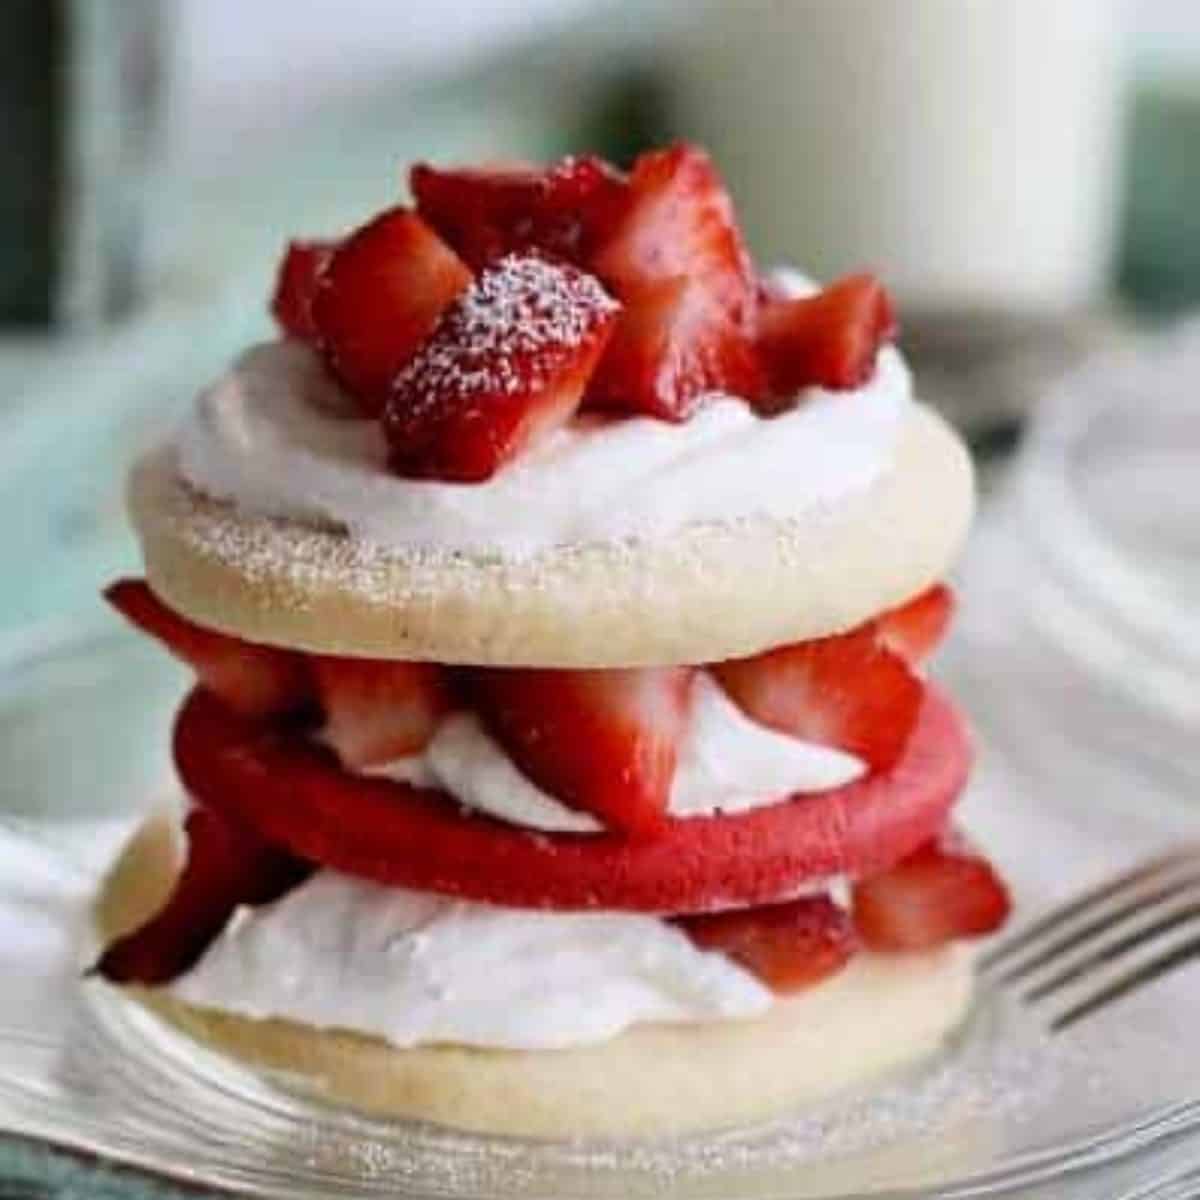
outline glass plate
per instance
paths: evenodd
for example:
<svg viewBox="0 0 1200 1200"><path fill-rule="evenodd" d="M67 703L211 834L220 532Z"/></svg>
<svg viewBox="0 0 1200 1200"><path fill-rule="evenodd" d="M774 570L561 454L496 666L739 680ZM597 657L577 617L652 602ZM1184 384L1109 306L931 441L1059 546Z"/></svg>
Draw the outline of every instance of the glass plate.
<svg viewBox="0 0 1200 1200"><path fill-rule="evenodd" d="M1121 1181L1142 1185L1200 1152L1200 1021L1200 970L1184 970L1052 1039L1011 995L984 988L971 1021L947 1053L875 1088L764 1126L661 1141L558 1143L457 1134L427 1126L381 1121L324 1106L193 1045L79 970L91 954L86 903L121 836L170 784L165 750L171 709L182 676L148 645L106 627L24 650L0 663L0 991L0 1127L189 1181L277 1196L357 1195L583 1197L690 1196L807 1198L874 1195L1096 1195L1098 1171L1110 1196ZM1195 821L1185 810L1089 812L1085 797L1033 795L986 755L964 811L1010 876L1024 914L1161 846Z"/></svg>

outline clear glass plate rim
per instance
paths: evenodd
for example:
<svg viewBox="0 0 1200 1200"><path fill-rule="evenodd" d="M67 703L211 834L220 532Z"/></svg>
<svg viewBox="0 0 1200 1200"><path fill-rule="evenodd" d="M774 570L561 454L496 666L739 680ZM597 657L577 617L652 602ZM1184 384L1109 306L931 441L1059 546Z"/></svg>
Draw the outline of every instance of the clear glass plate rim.
<svg viewBox="0 0 1200 1200"><path fill-rule="evenodd" d="M1166 1106L1131 1122L1098 1127L1074 1140L1012 1158L1000 1169L966 1174L930 1189L921 1187L869 1192L871 1200L952 1200L1039 1184L1135 1154L1167 1137L1174 1137L1200 1127L1200 1090L1195 1099ZM278 1097L279 1103L310 1109L323 1120L342 1126L347 1133L383 1136L411 1123L398 1123L285 1093ZM475 1134L418 1123L421 1133L432 1141L449 1140L472 1146L476 1153L487 1153L489 1146L503 1145L510 1149L532 1151L561 1145L528 1138ZM956 1042L977 1035L976 1025L992 1018L990 997L979 997L965 1027L956 1035ZM580 1153L602 1147L616 1152L629 1147L626 1142L579 1142ZM777 1193L756 1193L756 1200L791 1200L795 1193L782 1190ZM115 1011L132 1008L132 1003L119 996L109 996ZM860 1193L831 1194L821 1200L857 1200ZM170 1031L182 1052L188 1044L186 1036ZM138 1015L167 1028L156 1016L139 1009ZM562 1193L556 1200L585 1200L583 1192L574 1197ZM713 1136L737 1134L737 1130L716 1131Z"/></svg>

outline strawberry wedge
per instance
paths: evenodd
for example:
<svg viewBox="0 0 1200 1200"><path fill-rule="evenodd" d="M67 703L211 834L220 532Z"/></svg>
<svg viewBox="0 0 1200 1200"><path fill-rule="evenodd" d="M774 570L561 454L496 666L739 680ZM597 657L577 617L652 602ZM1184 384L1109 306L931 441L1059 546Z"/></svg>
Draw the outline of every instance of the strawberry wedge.
<svg viewBox="0 0 1200 1200"><path fill-rule="evenodd" d="M734 815L668 821L658 837L638 840L615 834L545 836L462 810L449 796L384 779L355 777L343 771L330 751L312 744L301 732L245 720L203 689L192 692L176 721L174 751L177 768L191 795L301 858L387 885L404 886L514 907L631 910L671 914L779 902L812 880L839 874L866 876L884 871L931 839L942 828L967 775L970 753L965 730L950 705L930 687L902 758L891 768L837 789Z"/></svg>
<svg viewBox="0 0 1200 1200"><path fill-rule="evenodd" d="M333 252L321 273L311 304L312 321L332 372L341 380L367 416L379 415L395 377L432 331L441 313L470 283L471 271L420 217L406 209L398 208L383 212L349 235Z"/></svg>
<svg viewBox="0 0 1200 1200"><path fill-rule="evenodd" d="M835 282L811 298L768 299L759 310L757 345L767 373L772 395L789 396L805 387L819 387L840 392L860 388L872 378L880 348L895 337L897 325L891 298L880 282L868 275L855 275Z"/></svg>
<svg viewBox="0 0 1200 1200"><path fill-rule="evenodd" d="M433 664L313 655L311 665L325 722L322 734L326 743L335 749L343 765L353 769L376 765L419 753L430 742L440 720L453 705L444 668Z"/></svg>
<svg viewBox="0 0 1200 1200"><path fill-rule="evenodd" d="M904 659L881 643L871 622L848 633L784 646L747 659L725 661L712 667L713 674L736 703L754 720L785 733L856 754L877 770L887 770L899 760L916 723L922 700L923 685Z"/></svg>
<svg viewBox="0 0 1200 1200"><path fill-rule="evenodd" d="M928 589L904 605L887 611L875 620L879 638L885 646L913 665L920 664L932 653L944 638L954 614L955 600L953 591L943 583Z"/></svg>
<svg viewBox="0 0 1200 1200"><path fill-rule="evenodd" d="M271 902L302 881L312 869L283 850L273 847L214 809L201 807L191 809L184 823L188 846L185 866L164 908L141 927L111 944L93 969L110 982L151 986L166 983L191 967L215 939L237 907Z"/></svg>
<svg viewBox="0 0 1200 1200"><path fill-rule="evenodd" d="M123 579L106 588L104 598L133 625L161 642L174 656L192 667L201 683L237 712L248 717L264 717L298 711L312 702L312 685L304 656L294 651L249 642L196 625L163 604L142 579Z"/></svg>
<svg viewBox="0 0 1200 1200"><path fill-rule="evenodd" d="M282 331L289 336L311 344L316 342L318 334L312 312L312 305L319 285L336 246L333 241L307 241L293 240L288 244L278 272L270 310Z"/></svg>
<svg viewBox="0 0 1200 1200"><path fill-rule="evenodd" d="M610 226L624 201L627 186L623 175L597 156L567 157L546 168L522 164L474 167L440 168L424 163L413 166L408 179L420 214L468 264L478 271L493 260L513 252L535 250L583 267L602 233Z"/></svg>
<svg viewBox="0 0 1200 1200"><path fill-rule="evenodd" d="M721 391L755 400L764 390L764 376L752 346L739 327L718 307L702 283L681 275L625 293L625 312L588 393L588 408L640 413L676 423L690 419L708 393Z"/></svg>
<svg viewBox="0 0 1200 1200"><path fill-rule="evenodd" d="M764 388L751 334L758 300L753 268L741 237L728 193L708 155L695 147L683 143L669 149L643 154L634 165L622 214L594 254L590 266L625 306L625 313L588 398L589 406L649 415L671 421L686 421L706 393L721 390L753 400Z"/></svg>
<svg viewBox="0 0 1200 1200"><path fill-rule="evenodd" d="M721 952L746 969L777 993L798 992L839 972L858 950L859 943L851 917L827 896L811 896L786 903L681 917L676 921L696 946L705 950Z"/></svg>
<svg viewBox="0 0 1200 1200"><path fill-rule="evenodd" d="M529 254L508 256L486 269L445 314L430 337L395 381L383 417L393 469L405 476L464 482L484 481L539 438L565 423L579 406L585 388L610 335L618 307L596 280L572 267Z"/></svg>
<svg viewBox="0 0 1200 1200"><path fill-rule="evenodd" d="M472 673L471 691L483 718L518 767L541 788L570 807L592 813L613 830L644 836L660 831L665 821L678 747L686 726L692 669L679 667L614 670L480 670Z"/></svg>
<svg viewBox="0 0 1200 1200"><path fill-rule="evenodd" d="M884 952L905 952L932 949L957 939L986 935L998 929L1007 919L1011 905L1007 889L989 862L958 834L948 830L884 873L863 879L853 888L854 921L867 947Z"/></svg>

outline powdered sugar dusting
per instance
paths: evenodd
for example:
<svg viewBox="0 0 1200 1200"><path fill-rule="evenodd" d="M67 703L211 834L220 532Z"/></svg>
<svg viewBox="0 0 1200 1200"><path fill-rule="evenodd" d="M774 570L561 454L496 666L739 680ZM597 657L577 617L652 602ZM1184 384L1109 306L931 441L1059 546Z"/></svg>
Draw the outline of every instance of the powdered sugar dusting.
<svg viewBox="0 0 1200 1200"><path fill-rule="evenodd" d="M542 570L542 558L471 554L437 548L402 550L349 536L336 526L313 526L270 518L246 517L230 506L195 493L177 479L160 517L193 552L205 560L236 571L247 580L268 589L273 605L295 609L308 609L314 597L342 591L365 603L391 609L403 604L435 606L439 598L455 595L465 598L477 587L508 595L513 604L541 595L560 597L557 590L574 565L585 571L587 562L601 554L606 570L619 572L626 561L637 561L638 545L631 540L556 548ZM704 586L710 566L708 555L693 549L689 538L671 543L670 568L677 577L694 579L697 587ZM744 540L742 521L723 526L698 525L691 531L698 536L721 532L731 548Z"/></svg>
<svg viewBox="0 0 1200 1200"><path fill-rule="evenodd" d="M406 407L414 408L450 396L463 397L480 394L513 394L534 385L592 338L618 306L595 278L568 265L554 263L535 255L510 254L485 270L443 317L433 335L399 375L394 390Z"/></svg>
<svg viewBox="0 0 1200 1200"><path fill-rule="evenodd" d="M516 599L524 592L555 592L576 565L586 574L589 563L613 572L642 560L646 550L639 538L627 537L559 545L540 555L509 555L501 545L486 551L437 546L398 547L353 536L341 524L249 516L230 504L197 492L179 475L174 456L170 454L164 488L157 496L158 517L200 557L233 569L252 582L277 589L348 592L369 603L391 606L417 595L443 596L470 589L472 582ZM713 555L733 564L750 539L770 538L774 552L782 561L807 560L812 547L792 522L736 516L728 521L696 521L681 535L659 544L664 569L679 579L692 579L697 588L710 588ZM159 463L151 457L143 468L152 472ZM397 591L403 578L405 596Z"/></svg>

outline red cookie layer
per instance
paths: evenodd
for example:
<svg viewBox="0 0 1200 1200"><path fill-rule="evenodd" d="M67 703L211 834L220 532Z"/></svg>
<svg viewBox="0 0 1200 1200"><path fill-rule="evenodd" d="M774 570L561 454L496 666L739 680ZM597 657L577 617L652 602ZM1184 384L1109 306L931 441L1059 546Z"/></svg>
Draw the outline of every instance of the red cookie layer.
<svg viewBox="0 0 1200 1200"><path fill-rule="evenodd" d="M654 840L630 841L611 834L548 836L465 811L444 793L344 773L329 752L309 742L302 732L241 718L208 691L193 690L177 718L174 751L181 778L195 799L223 811L301 858L385 884L422 889L515 907L632 910L671 914L769 903L787 898L812 879L844 873L857 877L884 870L928 841L942 827L967 775L971 753L965 727L948 701L929 688L916 728L898 764L847 786L736 815L672 821Z"/></svg>

